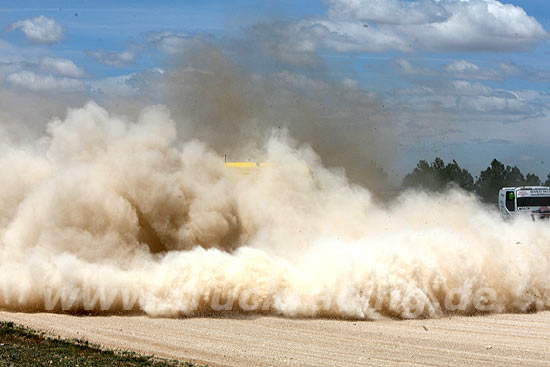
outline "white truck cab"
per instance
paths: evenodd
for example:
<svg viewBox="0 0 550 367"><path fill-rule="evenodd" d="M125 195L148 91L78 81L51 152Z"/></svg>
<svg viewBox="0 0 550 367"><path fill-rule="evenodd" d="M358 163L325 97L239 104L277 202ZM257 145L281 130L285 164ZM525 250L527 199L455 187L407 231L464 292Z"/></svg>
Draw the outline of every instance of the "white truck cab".
<svg viewBox="0 0 550 367"><path fill-rule="evenodd" d="M499 210L504 217L510 217L523 214L530 215L533 220L540 219L546 219L550 218L550 187L538 186L525 186L523 187L510 187L502 188L499 192Z"/></svg>

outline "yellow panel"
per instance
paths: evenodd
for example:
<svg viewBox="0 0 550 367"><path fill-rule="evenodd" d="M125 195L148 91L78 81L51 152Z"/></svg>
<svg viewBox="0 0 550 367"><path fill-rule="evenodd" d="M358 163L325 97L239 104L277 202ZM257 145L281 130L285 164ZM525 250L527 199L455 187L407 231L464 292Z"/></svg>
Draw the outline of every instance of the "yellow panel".
<svg viewBox="0 0 550 367"><path fill-rule="evenodd" d="M242 174L248 174L254 170L261 168L276 167L280 166L280 164L271 162L224 162L225 167L231 168ZM308 167L304 165L292 165L297 169L301 171L306 174L311 175Z"/></svg>
<svg viewBox="0 0 550 367"><path fill-rule="evenodd" d="M226 167L237 168L254 168L258 167L258 163L254 162L228 162L224 164Z"/></svg>

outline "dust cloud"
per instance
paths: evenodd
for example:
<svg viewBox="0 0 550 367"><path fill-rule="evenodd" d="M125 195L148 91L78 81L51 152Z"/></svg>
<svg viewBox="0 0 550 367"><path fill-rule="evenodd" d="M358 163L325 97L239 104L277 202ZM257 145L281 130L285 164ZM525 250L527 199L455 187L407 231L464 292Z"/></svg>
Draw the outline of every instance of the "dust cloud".
<svg viewBox="0 0 550 367"><path fill-rule="evenodd" d="M198 139L178 139L178 130L166 106L147 106L135 121L92 103L68 111L66 116L50 121L44 135L29 143L13 142L7 133L0 134L0 308L8 310L71 312L143 312L152 316L172 317L231 312L251 312L296 317L331 317L359 319L437 317L452 313L521 312L550 309L550 225L521 219L505 223L492 208L483 207L473 196L456 190L437 195L408 191L382 209L367 189L350 183L341 170L326 169L312 147L298 144L285 129L273 129L254 153L256 160L272 163L268 167L252 169L247 174L224 166L224 157Z"/></svg>
<svg viewBox="0 0 550 367"><path fill-rule="evenodd" d="M378 94L365 91L351 80L335 81L316 70L311 70L307 73L297 73L284 69L260 73L253 72L227 56L223 49L204 43L187 52L163 76L162 89L167 96L167 104L176 123L179 136L184 139L197 139L204 142L221 154L226 154L230 160L247 161L261 153L270 138L274 130L288 131L293 138L311 146L327 166L344 168L346 175L351 181L375 190L387 187L387 175L390 171L396 150L393 116L386 103Z"/></svg>

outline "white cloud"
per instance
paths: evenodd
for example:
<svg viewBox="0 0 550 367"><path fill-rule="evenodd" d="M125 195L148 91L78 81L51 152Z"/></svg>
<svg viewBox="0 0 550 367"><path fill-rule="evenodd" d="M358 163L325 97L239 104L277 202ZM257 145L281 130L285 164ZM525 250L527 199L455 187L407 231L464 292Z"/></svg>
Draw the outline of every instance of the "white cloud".
<svg viewBox="0 0 550 367"><path fill-rule="evenodd" d="M403 26L402 31L414 35L418 40L419 45L425 49L441 51L521 51L526 50L543 40L548 38L548 34L536 19L528 15L521 7L510 4L505 4L492 0L472 0L468 1L456 1L442 2L452 16L442 22L421 24L417 26Z"/></svg>
<svg viewBox="0 0 550 367"><path fill-rule="evenodd" d="M318 64L320 60L318 56L315 52L317 45L317 40L323 37L318 36L319 30L315 31L310 29L307 21L302 22L259 24L252 27L251 31L254 32L253 38L256 40L256 43L262 52L269 56L270 59L290 64L299 65L310 66ZM288 42L289 38L294 41Z"/></svg>
<svg viewBox="0 0 550 367"><path fill-rule="evenodd" d="M400 74L408 76L420 75L427 76L440 76L441 73L438 71L433 69L416 67L410 63L411 62L404 58L399 58L392 60L391 64L395 67Z"/></svg>
<svg viewBox="0 0 550 367"><path fill-rule="evenodd" d="M139 96L144 97L150 103L158 103L162 102L159 98L163 96L164 91L163 76L167 71L159 68L153 68L146 70L140 72L94 80L88 83L89 88L92 93L108 97L132 97Z"/></svg>
<svg viewBox="0 0 550 367"><path fill-rule="evenodd" d="M18 63L8 63L0 62L0 81L2 81L5 77L5 76L15 72L21 71L22 69L21 65Z"/></svg>
<svg viewBox="0 0 550 367"><path fill-rule="evenodd" d="M328 0L329 8L329 15L334 18L347 19L355 19L364 22L370 22L390 24L419 24L443 21L449 17L449 13L445 7L437 1L420 1L380 0Z"/></svg>
<svg viewBox="0 0 550 367"><path fill-rule="evenodd" d="M399 35L386 27L365 27L362 23L343 20L302 20L295 23L266 25L255 27L256 35L262 42L266 51L282 61L294 64L313 64L317 62L316 52L326 50L344 53L351 52L383 52L389 50L411 51L410 44Z"/></svg>
<svg viewBox="0 0 550 367"><path fill-rule="evenodd" d="M513 115L532 116L541 111L537 106L524 99L517 92L498 89L494 89L479 82L470 82L463 80L452 80L429 86L421 85L415 88L402 90L402 97L400 101L407 109L421 114L438 109L457 116L475 115L477 119L483 119L498 113L502 117L507 113L509 118Z"/></svg>
<svg viewBox="0 0 550 367"><path fill-rule="evenodd" d="M509 76L508 71L502 69L498 64L496 68L492 69L483 68L465 60L454 60L442 67L449 77L473 80L502 80Z"/></svg>
<svg viewBox="0 0 550 367"><path fill-rule="evenodd" d="M397 58L390 61L389 64L402 75L407 76L418 76L416 75L449 79L482 80L496 80L500 81L513 77L521 77L532 80L544 81L548 81L548 72L541 70L534 70L528 66L519 66L510 62L497 62L485 66L481 66L465 60L453 60L440 66L434 67L422 67L415 65L405 58Z"/></svg>
<svg viewBox="0 0 550 367"><path fill-rule="evenodd" d="M449 72L465 73L466 72L475 72L479 70L479 67L476 65L464 60L455 60L445 66L445 70Z"/></svg>
<svg viewBox="0 0 550 367"><path fill-rule="evenodd" d="M11 84L20 88L31 90L36 92L47 91L67 91L82 90L84 87L84 83L79 80L65 77L57 78L51 75L43 75L28 71L20 71L7 75L6 80Z"/></svg>
<svg viewBox="0 0 550 367"><path fill-rule="evenodd" d="M0 39L0 63L6 63L29 62L38 62L39 58L43 55L44 51L39 49L35 47L22 47L16 46L8 42L4 41Z"/></svg>
<svg viewBox="0 0 550 367"><path fill-rule="evenodd" d="M442 81L438 79L416 79L417 87L396 90L393 95L395 100L392 109L396 114L397 133L404 139L422 139L437 137L436 142L443 138L445 142L463 142L467 140L495 138L517 140L516 134L523 134L528 121L537 121L537 129L531 130L529 139L533 139L532 131L546 132L549 126L547 122L550 115L550 110L546 107L550 97L536 91L508 90L492 88L479 82L471 82L460 80ZM536 138L540 141L545 140L538 134ZM542 128L546 120L546 127Z"/></svg>
<svg viewBox="0 0 550 367"><path fill-rule="evenodd" d="M175 33L168 31L164 31L162 32L150 33L147 38L148 42L163 52L172 55L180 53L200 43L200 39L194 36L191 36L185 33Z"/></svg>
<svg viewBox="0 0 550 367"><path fill-rule="evenodd" d="M371 52L427 50L439 52L454 51L525 51L548 38L548 34L535 18L526 14L521 7L492 0L419 0L415 1L395 0L326 0L329 6L327 18L303 20L285 25L286 29L272 32L284 46L277 46L281 49L288 47L297 53L310 52L326 49L338 52ZM270 29L264 26L264 32Z"/></svg>
<svg viewBox="0 0 550 367"><path fill-rule="evenodd" d="M137 56L136 52L129 50L124 51L120 52L110 52L99 50L94 51L88 51L87 53L94 58L99 62L114 67L121 67L130 63L134 61Z"/></svg>
<svg viewBox="0 0 550 367"><path fill-rule="evenodd" d="M350 89L359 90L359 85L357 81L352 79L346 78L341 83L343 87Z"/></svg>
<svg viewBox="0 0 550 367"><path fill-rule="evenodd" d="M408 75L414 75L418 74L418 71L408 60L401 58L394 60L394 64L398 67L401 73L401 74Z"/></svg>
<svg viewBox="0 0 550 367"><path fill-rule="evenodd" d="M318 29L323 31L310 34L312 46L314 40L323 47L340 52L383 52L388 50L411 51L411 46L409 41L400 34L396 32L389 26L367 27L360 22L340 21L319 21L309 22L308 26L310 30Z"/></svg>
<svg viewBox="0 0 550 367"><path fill-rule="evenodd" d="M130 74L126 75L104 78L90 82L90 88L93 93L96 93L111 96L132 96L137 95L139 91L128 83L134 74Z"/></svg>
<svg viewBox="0 0 550 367"><path fill-rule="evenodd" d="M524 73L516 64L509 62L501 62L497 63L497 65L500 70L504 75L509 76L518 76Z"/></svg>
<svg viewBox="0 0 550 367"><path fill-rule="evenodd" d="M519 113L530 113L530 107L525 102L515 98L510 98L494 96L477 96L462 98L458 101L458 109L472 113L480 112L478 113L496 112Z"/></svg>
<svg viewBox="0 0 550 367"><path fill-rule="evenodd" d="M85 74L84 70L75 65L73 61L63 58L59 58L45 57L40 60L40 69L59 75L76 78L83 77Z"/></svg>
<svg viewBox="0 0 550 367"><path fill-rule="evenodd" d="M19 28L25 35L28 40L35 43L46 44L59 43L63 37L63 31L61 26L52 18L45 17L43 14L34 18L22 20L12 23L8 29L11 31Z"/></svg>

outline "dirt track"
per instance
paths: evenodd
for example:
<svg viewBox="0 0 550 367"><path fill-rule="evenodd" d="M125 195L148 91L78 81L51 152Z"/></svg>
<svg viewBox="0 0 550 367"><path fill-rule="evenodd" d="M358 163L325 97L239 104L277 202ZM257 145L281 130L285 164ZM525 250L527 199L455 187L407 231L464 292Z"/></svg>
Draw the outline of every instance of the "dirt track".
<svg viewBox="0 0 550 367"><path fill-rule="evenodd" d="M514 365L547 366L550 360L550 312L518 315L494 315L475 317L456 317L433 320L409 320L405 321L387 320L371 322L328 320L300 320L269 317L248 316L223 318L158 319L136 316L89 317L39 313L33 314L0 312L0 319L13 321L60 336L74 338L84 338L94 343L109 347L129 349L148 354L222 366L314 366L401 365L405 366L424 365L438 366L459 365Z"/></svg>

